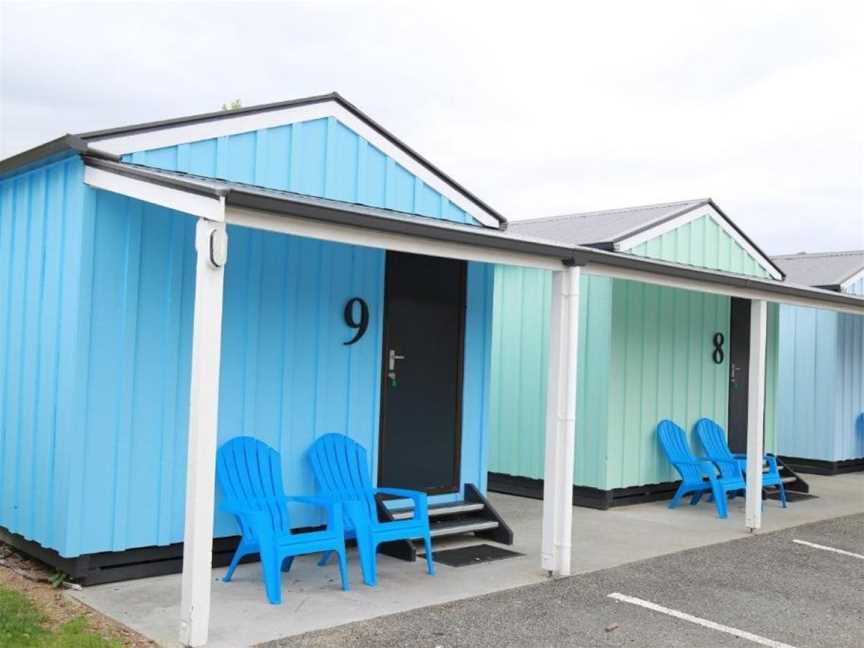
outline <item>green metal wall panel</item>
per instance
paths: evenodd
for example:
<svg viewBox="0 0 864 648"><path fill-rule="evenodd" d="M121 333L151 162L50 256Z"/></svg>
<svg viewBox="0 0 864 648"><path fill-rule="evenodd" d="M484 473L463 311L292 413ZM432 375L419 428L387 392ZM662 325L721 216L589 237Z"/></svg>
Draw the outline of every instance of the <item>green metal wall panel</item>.
<svg viewBox="0 0 864 648"><path fill-rule="evenodd" d="M636 282L616 280L613 293L611 372L609 386L609 421L606 483L602 486L607 489L660 482L675 479L674 471L662 455L655 438L656 423L663 418L672 419L689 431L700 417L709 416L725 427L728 407L728 357L719 365L712 361L712 336L721 331L729 340L730 301L727 297L653 286Z"/></svg>
<svg viewBox="0 0 864 648"><path fill-rule="evenodd" d="M700 267L765 278L770 276L745 249L708 216L703 216L635 247L627 251L635 255Z"/></svg>
<svg viewBox="0 0 864 648"><path fill-rule="evenodd" d="M549 315L552 275L547 271L497 265L495 278L490 409L489 471L533 478L543 478ZM611 279L586 276L581 281L580 353L579 374L582 378L578 402L575 476L578 482L599 487L603 479L607 406L608 362L610 345Z"/></svg>

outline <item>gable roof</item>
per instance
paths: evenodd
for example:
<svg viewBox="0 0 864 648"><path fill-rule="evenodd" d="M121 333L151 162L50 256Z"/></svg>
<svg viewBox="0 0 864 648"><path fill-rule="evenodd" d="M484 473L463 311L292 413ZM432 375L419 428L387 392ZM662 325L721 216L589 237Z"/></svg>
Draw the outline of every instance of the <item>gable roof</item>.
<svg viewBox="0 0 864 648"><path fill-rule="evenodd" d="M276 119L287 111L306 111L314 118L322 116L313 109L329 104L338 108L341 114L361 125L374 140L372 144L386 143L441 183L462 196L484 215L489 217L502 228L507 228L507 219L336 92L327 94L230 110L223 110L164 120L136 124L63 136L0 161L0 177L18 169L46 158L65 153L86 153L110 159L129 152L168 145L172 136L181 138L175 143L218 136L221 130L229 128L236 132L261 128L260 120L269 115ZM148 142L162 142L156 145L142 146ZM135 143L142 143L140 148L134 149Z"/></svg>
<svg viewBox="0 0 864 648"><path fill-rule="evenodd" d="M841 291L855 278L864 273L864 250L847 251L816 253L804 253L776 256L772 259L783 269L790 281L801 284Z"/></svg>
<svg viewBox="0 0 864 648"><path fill-rule="evenodd" d="M649 228L654 227L703 205L708 204L710 199L698 199L668 203L570 214L514 222L510 223L513 230L528 235L564 241L574 244L613 249L616 242Z"/></svg>
<svg viewBox="0 0 864 648"><path fill-rule="evenodd" d="M783 277L783 272L719 207L710 197L690 200L579 213L519 221L510 223L510 227L513 231L531 236L614 251L626 251L637 244L663 234L670 226L675 227L679 218L683 222L699 208L707 206L714 210L727 231L769 274L779 279Z"/></svg>

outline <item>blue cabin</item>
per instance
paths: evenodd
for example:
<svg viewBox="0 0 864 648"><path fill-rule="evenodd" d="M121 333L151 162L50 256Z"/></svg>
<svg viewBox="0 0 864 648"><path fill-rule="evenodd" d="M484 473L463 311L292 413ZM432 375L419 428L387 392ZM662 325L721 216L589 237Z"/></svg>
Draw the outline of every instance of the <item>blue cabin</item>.
<svg viewBox="0 0 864 648"><path fill-rule="evenodd" d="M378 485L422 489L436 506L468 497L483 501L486 479L493 267L478 251L462 260L425 254L425 239L465 248L488 239L518 255L521 242L502 242L503 217L340 96L331 95L67 136L0 162L0 330L0 532L5 539L88 583L179 570L184 530L196 264L196 218L222 208L227 228L218 418L218 443L243 434L261 439L282 453L286 492L313 493L315 485L304 455L315 439L331 431L347 434L366 448ZM226 565L238 530L230 516L216 514L214 560ZM339 243L339 228L375 221L365 246L362 231ZM329 228L328 241L316 237L312 227ZM281 218L261 218L262 204ZM301 527L319 523L310 517L294 520Z"/></svg>
<svg viewBox="0 0 864 648"><path fill-rule="evenodd" d="M864 316L803 307L784 305L780 311L780 335L778 411L778 450L785 462L800 471L824 474L864 470ZM852 295L864 295L864 250L780 256L775 259L792 281Z"/></svg>

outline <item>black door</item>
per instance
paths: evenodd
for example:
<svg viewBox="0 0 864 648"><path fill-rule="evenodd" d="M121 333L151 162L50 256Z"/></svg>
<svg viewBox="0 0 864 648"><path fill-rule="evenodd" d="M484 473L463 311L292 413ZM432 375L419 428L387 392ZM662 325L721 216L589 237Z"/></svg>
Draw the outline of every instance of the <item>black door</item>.
<svg viewBox="0 0 864 648"><path fill-rule="evenodd" d="M387 252L386 264L381 419L378 481L380 486L409 488L432 493L454 492L459 490L461 426L462 367L464 331L466 262L397 252Z"/></svg>
<svg viewBox="0 0 864 648"><path fill-rule="evenodd" d="M750 341L750 321L751 301L746 299L731 298L731 317L729 349L730 361L729 408L728 417L728 440L730 448L734 453L746 453L747 439L748 397Z"/></svg>

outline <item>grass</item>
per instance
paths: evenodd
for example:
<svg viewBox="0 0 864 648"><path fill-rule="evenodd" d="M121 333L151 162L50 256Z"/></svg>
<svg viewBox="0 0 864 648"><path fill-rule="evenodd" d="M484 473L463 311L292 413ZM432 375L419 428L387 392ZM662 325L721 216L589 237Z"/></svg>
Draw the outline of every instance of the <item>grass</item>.
<svg viewBox="0 0 864 648"><path fill-rule="evenodd" d="M82 616L65 623L54 631L46 625L46 620L30 599L15 591L0 586L0 647L31 648L119 648L119 643L107 640L89 630L86 621Z"/></svg>

